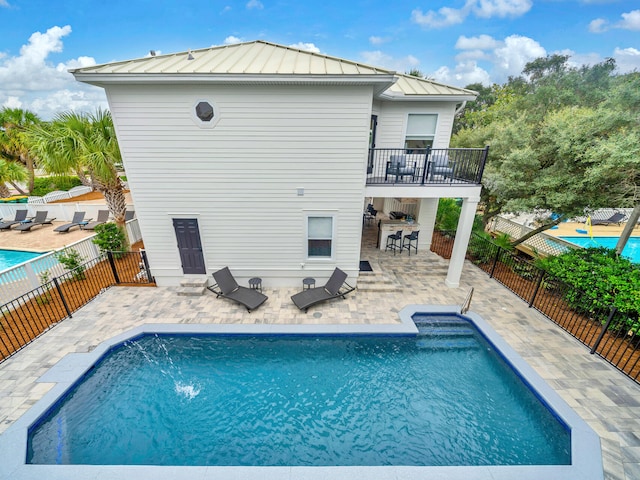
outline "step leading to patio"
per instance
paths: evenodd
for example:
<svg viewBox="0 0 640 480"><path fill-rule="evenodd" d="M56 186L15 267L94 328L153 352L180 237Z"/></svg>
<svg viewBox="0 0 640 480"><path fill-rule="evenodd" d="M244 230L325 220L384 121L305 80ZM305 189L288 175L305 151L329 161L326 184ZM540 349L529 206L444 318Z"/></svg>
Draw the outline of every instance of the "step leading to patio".
<svg viewBox="0 0 640 480"><path fill-rule="evenodd" d="M397 291L400 287L394 276L382 272L379 266L371 262L374 272L360 272L359 274L357 286L359 291L382 292L392 292Z"/></svg>
<svg viewBox="0 0 640 480"><path fill-rule="evenodd" d="M180 296L202 296L206 291L207 279L198 279L188 278L190 279L185 279L180 282L180 286L177 290L177 294Z"/></svg>

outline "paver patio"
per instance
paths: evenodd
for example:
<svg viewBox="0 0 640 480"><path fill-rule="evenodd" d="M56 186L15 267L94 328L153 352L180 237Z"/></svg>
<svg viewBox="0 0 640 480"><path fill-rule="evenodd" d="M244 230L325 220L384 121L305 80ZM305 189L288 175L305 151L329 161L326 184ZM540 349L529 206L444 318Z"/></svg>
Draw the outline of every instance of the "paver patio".
<svg viewBox="0 0 640 480"><path fill-rule="evenodd" d="M0 434L51 388L51 384L37 383L36 379L65 355L72 352L86 352L110 337L144 323L260 323L295 324L372 323L381 324L398 322L397 312L408 304L461 304L470 286L475 288L471 309L480 315L518 352L601 437L606 480L631 480L640 478L640 387L599 357L590 355L585 347L469 262L465 264L461 287L453 289L444 286L448 262L434 254L423 250L416 255L395 255L374 250L376 226L365 227L362 258L370 261L374 269L372 280L361 282L361 287L344 299L312 307L306 315L293 305L289 297L300 289L263 287L270 300L250 314L242 306L216 297L210 292L198 297L178 297L176 288L149 288L115 287L108 290L82 309L0 365Z"/></svg>

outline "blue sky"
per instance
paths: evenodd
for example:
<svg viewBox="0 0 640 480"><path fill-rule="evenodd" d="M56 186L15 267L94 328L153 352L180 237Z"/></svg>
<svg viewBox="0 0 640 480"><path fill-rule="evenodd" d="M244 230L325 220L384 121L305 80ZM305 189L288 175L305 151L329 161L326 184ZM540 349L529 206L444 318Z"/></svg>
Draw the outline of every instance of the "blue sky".
<svg viewBox="0 0 640 480"><path fill-rule="evenodd" d="M77 83L66 69L147 56L150 50L167 53L260 39L393 69L402 72L416 68L435 80L458 86L479 82L486 84L502 83L511 75L518 75L526 63L538 57L556 53L567 54L576 65L597 63L608 57L616 58L620 73L640 69L640 0L410 0L381 1L355 0L245 0L241 1L193 0L168 1L164 0L0 0L0 105L29 109L46 119L63 110L88 110L107 106L103 90Z"/></svg>

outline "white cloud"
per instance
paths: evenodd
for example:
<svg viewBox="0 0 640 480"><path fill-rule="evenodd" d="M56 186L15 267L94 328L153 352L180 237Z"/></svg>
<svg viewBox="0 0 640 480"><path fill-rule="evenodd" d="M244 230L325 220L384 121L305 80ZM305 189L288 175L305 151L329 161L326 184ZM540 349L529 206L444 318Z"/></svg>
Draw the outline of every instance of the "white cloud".
<svg viewBox="0 0 640 480"><path fill-rule="evenodd" d="M614 24L604 18L598 18L591 21L588 28L591 33L602 33L610 29L620 29L636 31L640 31L640 10L635 10L621 14L622 19Z"/></svg>
<svg viewBox="0 0 640 480"><path fill-rule="evenodd" d="M483 50L479 49L473 50L465 50L461 53L457 54L455 57L456 62L465 62L471 60L490 60L490 55Z"/></svg>
<svg viewBox="0 0 640 480"><path fill-rule="evenodd" d="M15 109L19 109L22 108L22 103L19 99L18 97L10 96L8 96L2 106L3 107Z"/></svg>
<svg viewBox="0 0 640 480"><path fill-rule="evenodd" d="M494 63L494 71L500 76L505 78L511 75L519 75L526 64L527 63L537 58L546 56L547 52L538 42L530 38L517 35L512 35L504 39L504 45L495 49L494 54L495 58Z"/></svg>
<svg viewBox="0 0 640 480"><path fill-rule="evenodd" d="M299 43L288 45L292 48L294 48L314 53L319 53L321 52L319 48L317 47L312 43L298 42Z"/></svg>
<svg viewBox="0 0 640 480"><path fill-rule="evenodd" d="M5 0L0 0L0 7L8 7L10 6L8 2Z"/></svg>
<svg viewBox="0 0 640 480"><path fill-rule="evenodd" d="M264 8L264 6L260 0L249 0L246 5L246 8L249 9L258 9L260 10Z"/></svg>
<svg viewBox="0 0 640 480"><path fill-rule="evenodd" d="M624 13L620 16L624 19L617 24L617 28L632 30L640 30L640 10L635 10L628 13Z"/></svg>
<svg viewBox="0 0 640 480"><path fill-rule="evenodd" d="M532 0L467 0L462 8L458 9L447 7L443 7L435 11L431 10L425 13L420 9L415 9L412 11L411 18L413 22L426 28L441 28L463 23L472 12L475 16L486 19L496 17L516 17L521 16L528 12L532 6Z"/></svg>
<svg viewBox="0 0 640 480"><path fill-rule="evenodd" d="M509 36L502 40L496 39L488 35L481 35L477 37L459 37L456 43L456 48L462 52L455 56L456 67L441 66L432 76L442 82L460 86L478 82L488 85L492 83L502 83L512 76L520 75L526 63L540 57L546 56L547 52L538 42L530 38L516 35Z"/></svg>
<svg viewBox="0 0 640 480"><path fill-rule="evenodd" d="M226 6L222 9L221 14L223 14L232 10L232 7L228 5Z"/></svg>
<svg viewBox="0 0 640 480"><path fill-rule="evenodd" d="M489 85L492 83L489 73L473 61L458 63L454 69L444 66L435 71L432 77L437 81L452 85L465 86L474 83L481 83L485 85Z"/></svg>
<svg viewBox="0 0 640 480"><path fill-rule="evenodd" d="M472 37L460 36L455 44L455 48L464 50L467 49L481 49L483 50L496 48L501 43L488 35L483 35L476 37Z"/></svg>
<svg viewBox="0 0 640 480"><path fill-rule="evenodd" d="M469 11L466 6L462 9L454 9L447 7L440 8L437 12L431 11L424 13L419 9L413 10L411 16L412 21L423 27L432 28L441 28L462 23L468 15Z"/></svg>
<svg viewBox="0 0 640 480"><path fill-rule="evenodd" d="M477 0L475 1L469 1L468 4L474 4L472 9L477 16L483 18L502 17L517 17L525 14L532 8L532 0Z"/></svg>
<svg viewBox="0 0 640 480"><path fill-rule="evenodd" d="M609 28L609 23L606 19L598 18L599 19L595 19L590 22L588 28L589 32L594 33L602 33L608 30Z"/></svg>
<svg viewBox="0 0 640 480"><path fill-rule="evenodd" d="M20 107L30 110L45 119L51 118L54 114L71 109L76 110L92 110L98 107L107 108L106 97L102 89L77 82L67 69L95 65L95 60L90 57L78 57L55 65L46 60L51 53L63 52L62 38L71 33L71 26L49 28L45 33L37 32L31 35L27 44L23 45L18 56L6 55L0 59L0 104L4 106L20 105Z"/></svg>
<svg viewBox="0 0 640 480"><path fill-rule="evenodd" d="M614 51L613 57L616 61L617 70L621 73L628 73L635 70L640 71L640 50L630 47L625 49L617 48Z"/></svg>
<svg viewBox="0 0 640 480"><path fill-rule="evenodd" d="M223 43L226 45L237 44L237 43L241 43L244 41L240 38L232 35L225 38Z"/></svg>

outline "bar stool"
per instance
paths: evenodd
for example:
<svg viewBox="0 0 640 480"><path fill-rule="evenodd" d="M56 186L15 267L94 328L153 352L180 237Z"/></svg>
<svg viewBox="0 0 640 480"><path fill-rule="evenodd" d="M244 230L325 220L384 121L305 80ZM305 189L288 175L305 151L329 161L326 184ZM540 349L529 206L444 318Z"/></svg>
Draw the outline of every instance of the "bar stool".
<svg viewBox="0 0 640 480"><path fill-rule="evenodd" d="M386 253L387 249L393 250L395 256L396 251L402 247L401 243L402 239L402 230L398 230L395 234L388 235L385 250Z"/></svg>
<svg viewBox="0 0 640 480"><path fill-rule="evenodd" d="M404 249L408 250L410 257L411 248L414 248L417 255L418 239L419 231L414 231L404 236L401 249L401 254ZM411 245L413 241L415 241L415 245Z"/></svg>
<svg viewBox="0 0 640 480"><path fill-rule="evenodd" d="M377 210L371 208L370 207L364 215L365 223L367 225L372 225L377 215Z"/></svg>

